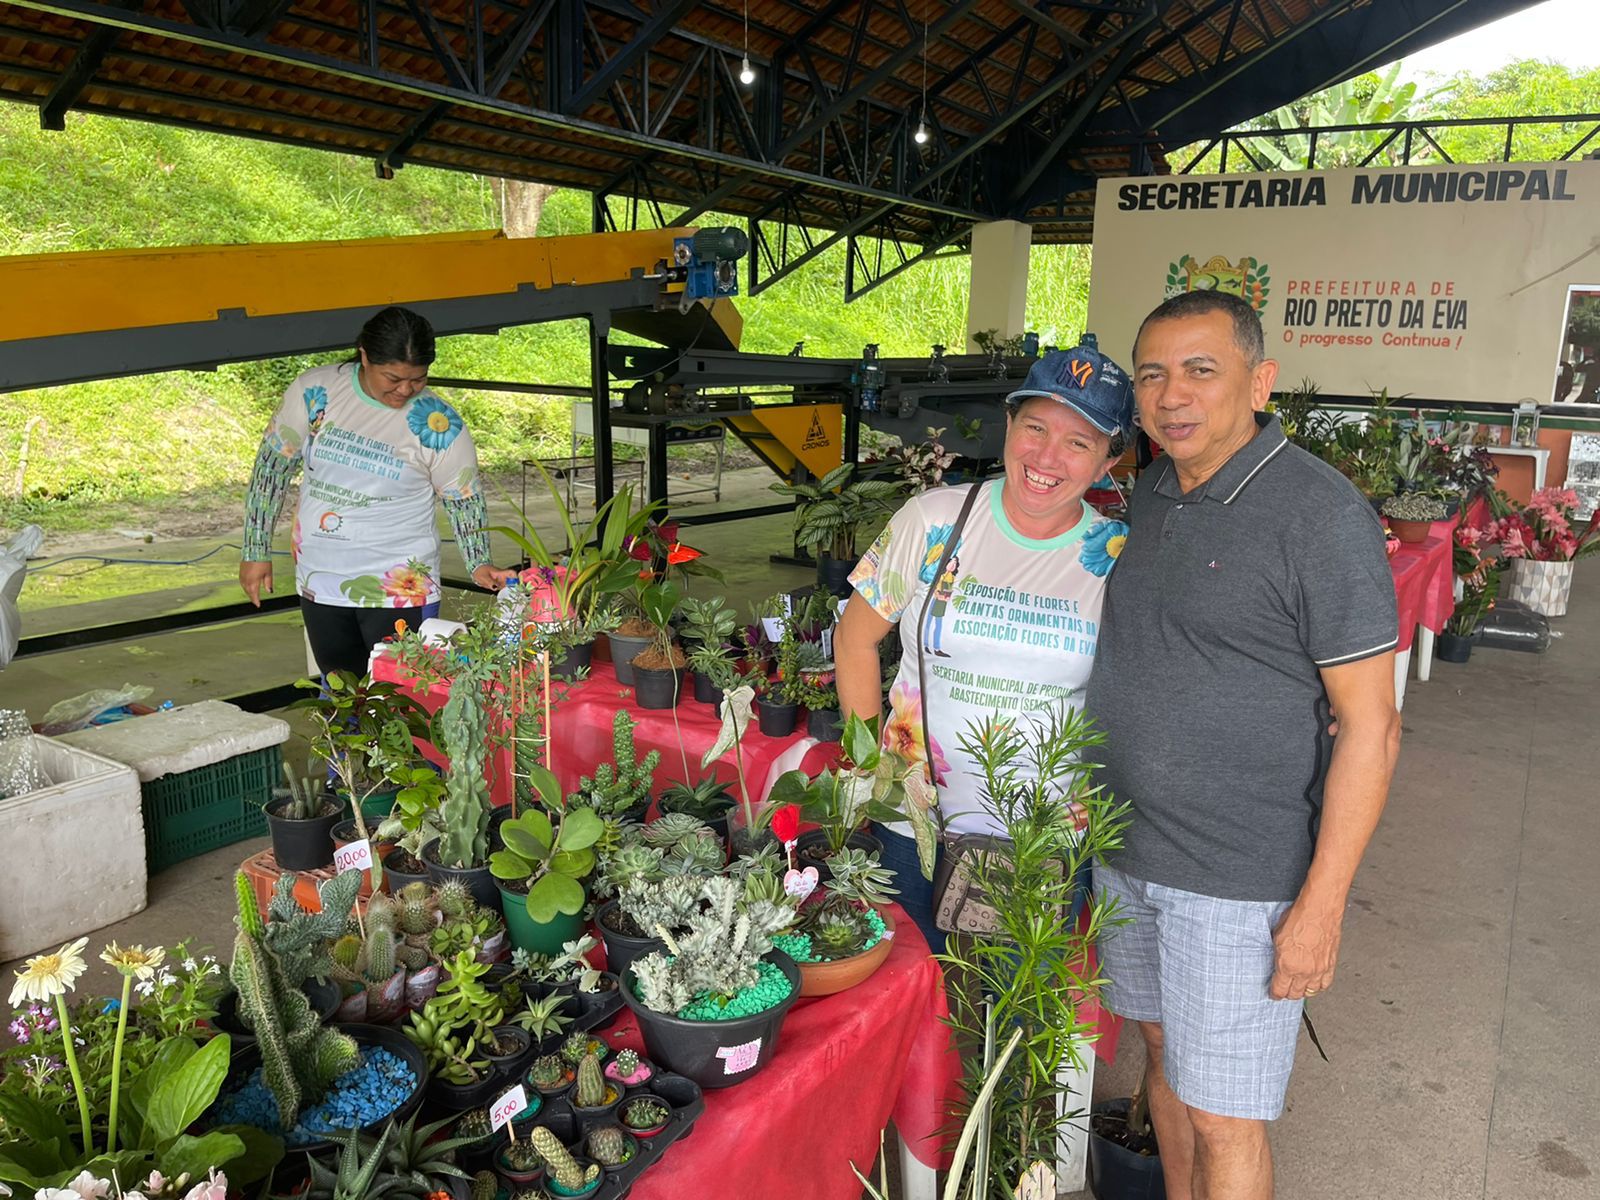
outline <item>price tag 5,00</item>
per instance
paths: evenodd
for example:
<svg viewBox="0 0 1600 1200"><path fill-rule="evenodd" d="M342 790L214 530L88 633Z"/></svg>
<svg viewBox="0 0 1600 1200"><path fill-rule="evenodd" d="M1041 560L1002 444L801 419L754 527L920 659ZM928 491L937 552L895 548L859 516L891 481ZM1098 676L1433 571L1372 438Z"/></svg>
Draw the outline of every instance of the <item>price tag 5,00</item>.
<svg viewBox="0 0 1600 1200"><path fill-rule="evenodd" d="M362 839L335 849L334 863L337 874L351 870L366 870L372 868L373 860L369 840Z"/></svg>
<svg viewBox="0 0 1600 1200"><path fill-rule="evenodd" d="M498 1098L489 1109L492 1130L496 1132L503 1128L511 1119L525 1110L528 1105L527 1095L523 1086L519 1084Z"/></svg>

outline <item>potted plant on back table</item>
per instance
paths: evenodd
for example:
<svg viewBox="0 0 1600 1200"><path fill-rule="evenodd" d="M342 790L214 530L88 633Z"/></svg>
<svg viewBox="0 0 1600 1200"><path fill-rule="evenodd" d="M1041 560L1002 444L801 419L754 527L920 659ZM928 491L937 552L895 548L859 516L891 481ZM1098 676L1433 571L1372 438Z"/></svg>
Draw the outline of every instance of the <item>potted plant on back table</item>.
<svg viewBox="0 0 1600 1200"><path fill-rule="evenodd" d="M796 513L795 541L797 548L813 550L817 558L817 588L840 598L849 595L848 575L859 559L858 541L863 529L878 527L891 514L906 490L906 483L899 479L877 478L854 463L844 463L814 482L771 484L771 490L799 501Z"/></svg>

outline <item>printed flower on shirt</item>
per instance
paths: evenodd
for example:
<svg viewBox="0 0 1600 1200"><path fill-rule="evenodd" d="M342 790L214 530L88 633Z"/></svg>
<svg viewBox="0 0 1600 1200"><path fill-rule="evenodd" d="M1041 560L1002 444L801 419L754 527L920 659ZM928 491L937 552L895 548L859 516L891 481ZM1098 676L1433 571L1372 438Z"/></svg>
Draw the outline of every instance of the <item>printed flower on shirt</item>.
<svg viewBox="0 0 1600 1200"><path fill-rule="evenodd" d="M412 561L403 566L396 566L387 571L382 578L383 591L393 602L393 607L420 607L427 603L432 581L430 573L422 564Z"/></svg>
<svg viewBox="0 0 1600 1200"><path fill-rule="evenodd" d="M883 744L906 762L928 764L924 743L922 707L918 688L905 682L895 682L889 697L891 712L884 727ZM937 740L930 736L926 741L932 752L932 777L935 785L945 784L950 767Z"/></svg>
<svg viewBox="0 0 1600 1200"><path fill-rule="evenodd" d="M325 415L328 397L326 388L321 386L307 387L302 394L306 408L309 431L314 435L319 431Z"/></svg>
<svg viewBox="0 0 1600 1200"><path fill-rule="evenodd" d="M1111 571L1125 544L1128 528L1126 524L1114 520L1106 519L1095 523L1083 537L1079 555L1080 563L1095 576L1104 577Z"/></svg>
<svg viewBox="0 0 1600 1200"><path fill-rule="evenodd" d="M940 559L944 553L945 545L954 530L954 523L948 523L932 526L927 532L923 559L919 572L919 577L922 583L932 583Z"/></svg>
<svg viewBox="0 0 1600 1200"><path fill-rule="evenodd" d="M449 405L431 394L424 394L413 401L407 417L408 426L426 448L439 451L448 449L464 427L461 417Z"/></svg>

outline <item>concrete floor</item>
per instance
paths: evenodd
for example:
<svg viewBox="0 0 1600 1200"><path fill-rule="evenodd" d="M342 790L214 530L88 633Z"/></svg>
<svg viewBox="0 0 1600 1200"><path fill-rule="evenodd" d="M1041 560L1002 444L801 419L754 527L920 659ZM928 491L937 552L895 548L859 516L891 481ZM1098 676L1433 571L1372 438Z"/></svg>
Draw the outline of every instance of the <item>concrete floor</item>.
<svg viewBox="0 0 1600 1200"><path fill-rule="evenodd" d="M1544 656L1478 649L1466 666L1437 663L1429 684L1412 683L1404 713L1405 745L1387 811L1356 884L1346 922L1338 983L1312 1010L1331 1063L1324 1065L1304 1039L1286 1115L1272 1129L1280 1198L1295 1200L1389 1197L1398 1200L1592 1200L1600 1195L1600 1029L1594 997L1600 986L1600 927L1594 918L1600 803L1595 680L1600 677L1600 561L1580 564L1570 615L1554 623L1562 635ZM24 703L36 719L46 698L103 683L103 656L179 700L243 689L256 673L273 683L298 670L300 637L293 617L153 639L139 656L126 646L24 659L0 677L6 706ZM90 936L92 954L106 939L163 944L188 936L225 950L232 938L228 880L235 865L263 844L242 842L153 877L147 911ZM787 542L787 519L779 517L709 529L692 537L724 569L739 601L803 582L808 573L766 563ZM1116 1064L1098 1071L1095 1098L1127 1095L1143 1061L1131 1034ZM110 988L109 969L97 963L81 986ZM753 475L740 503L764 504L766 494Z"/></svg>

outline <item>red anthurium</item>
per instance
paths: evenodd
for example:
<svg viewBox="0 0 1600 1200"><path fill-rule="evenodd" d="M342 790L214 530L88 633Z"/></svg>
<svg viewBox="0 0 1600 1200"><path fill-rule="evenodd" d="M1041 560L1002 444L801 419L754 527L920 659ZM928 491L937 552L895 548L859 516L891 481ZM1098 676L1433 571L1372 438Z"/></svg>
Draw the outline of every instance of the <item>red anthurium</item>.
<svg viewBox="0 0 1600 1200"><path fill-rule="evenodd" d="M800 813L798 806L790 804L778 808L773 814L771 825L774 834L780 842L786 844L795 840L798 836Z"/></svg>
<svg viewBox="0 0 1600 1200"><path fill-rule="evenodd" d="M678 542L673 542L668 549L667 562L671 565L680 565L694 560L702 556L704 552Z"/></svg>
<svg viewBox="0 0 1600 1200"><path fill-rule="evenodd" d="M629 556L635 560L648 562L652 557L652 550L645 538L631 537L626 541L626 549Z"/></svg>

